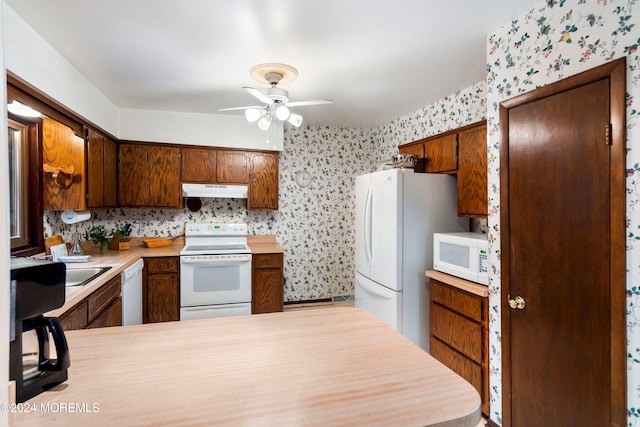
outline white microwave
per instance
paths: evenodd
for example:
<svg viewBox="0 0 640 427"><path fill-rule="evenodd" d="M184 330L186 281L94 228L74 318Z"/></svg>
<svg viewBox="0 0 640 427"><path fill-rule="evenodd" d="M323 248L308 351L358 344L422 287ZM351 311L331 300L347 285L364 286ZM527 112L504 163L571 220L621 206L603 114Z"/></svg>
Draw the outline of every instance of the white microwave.
<svg viewBox="0 0 640 427"><path fill-rule="evenodd" d="M488 286L488 242L486 234L469 232L460 232L456 233L434 233L433 238L434 243L433 266L435 270L471 281L483 284Z"/></svg>

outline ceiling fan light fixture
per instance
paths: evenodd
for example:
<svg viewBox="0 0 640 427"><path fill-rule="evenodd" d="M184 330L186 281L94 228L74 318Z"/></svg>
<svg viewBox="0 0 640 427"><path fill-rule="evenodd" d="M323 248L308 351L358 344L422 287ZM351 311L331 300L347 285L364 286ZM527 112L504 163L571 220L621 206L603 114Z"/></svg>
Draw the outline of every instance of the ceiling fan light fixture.
<svg viewBox="0 0 640 427"><path fill-rule="evenodd" d="M262 130L268 130L271 124L272 118L271 114L266 114L257 122L258 127Z"/></svg>
<svg viewBox="0 0 640 427"><path fill-rule="evenodd" d="M282 105L276 108L276 116L279 120L284 121L288 119L290 115L290 111L289 110L286 106Z"/></svg>
<svg viewBox="0 0 640 427"><path fill-rule="evenodd" d="M266 113L266 111L262 109L254 108L249 108L245 110L245 116L246 120L250 123L252 123L263 117Z"/></svg>
<svg viewBox="0 0 640 427"><path fill-rule="evenodd" d="M302 124L303 118L301 115L295 114L291 114L288 119L288 122L293 125L293 126L298 127Z"/></svg>

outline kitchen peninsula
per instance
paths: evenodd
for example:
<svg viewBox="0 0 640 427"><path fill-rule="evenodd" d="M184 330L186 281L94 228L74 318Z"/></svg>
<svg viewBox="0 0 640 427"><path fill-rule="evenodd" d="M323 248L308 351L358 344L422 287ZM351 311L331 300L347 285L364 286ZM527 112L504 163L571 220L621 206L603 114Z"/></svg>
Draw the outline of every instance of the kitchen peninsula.
<svg viewBox="0 0 640 427"><path fill-rule="evenodd" d="M36 409L32 412L16 414L16 426L157 425L258 425L431 426L476 426L480 420L480 399L473 387L409 341L367 312L353 308L328 308L324 309L258 315L73 331L66 333L72 359L68 381L27 401ZM70 405L81 410L48 413L39 409L66 407Z"/></svg>

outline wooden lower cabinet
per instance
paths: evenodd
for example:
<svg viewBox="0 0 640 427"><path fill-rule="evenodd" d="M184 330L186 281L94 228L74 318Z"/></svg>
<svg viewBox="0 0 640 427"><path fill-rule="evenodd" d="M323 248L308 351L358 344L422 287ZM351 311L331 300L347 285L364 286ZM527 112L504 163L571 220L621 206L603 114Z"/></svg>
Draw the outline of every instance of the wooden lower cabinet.
<svg viewBox="0 0 640 427"><path fill-rule="evenodd" d="M143 323L151 323L171 321L175 321L180 320L179 257L152 257L144 258L143 285Z"/></svg>
<svg viewBox="0 0 640 427"><path fill-rule="evenodd" d="M469 293L436 280L430 278L430 354L473 385L481 396L483 414L488 415L489 409L488 344L488 298L479 296Z"/></svg>
<svg viewBox="0 0 640 427"><path fill-rule="evenodd" d="M252 256L252 314L256 314L283 311L283 297L284 287L283 264L283 254L279 253L273 254L256 254Z"/></svg>
<svg viewBox="0 0 640 427"><path fill-rule="evenodd" d="M90 328L95 328L115 326L122 326L122 320L121 280L119 274L68 311L59 317L64 331Z"/></svg>

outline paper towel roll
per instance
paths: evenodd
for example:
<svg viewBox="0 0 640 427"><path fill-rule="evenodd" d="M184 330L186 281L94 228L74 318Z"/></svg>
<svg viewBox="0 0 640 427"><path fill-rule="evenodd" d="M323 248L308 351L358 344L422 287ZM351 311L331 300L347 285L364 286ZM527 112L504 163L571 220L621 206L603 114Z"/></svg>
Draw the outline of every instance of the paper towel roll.
<svg viewBox="0 0 640 427"><path fill-rule="evenodd" d="M64 223L68 224L72 224L91 219L91 211L82 211L64 210L61 215L61 219Z"/></svg>

